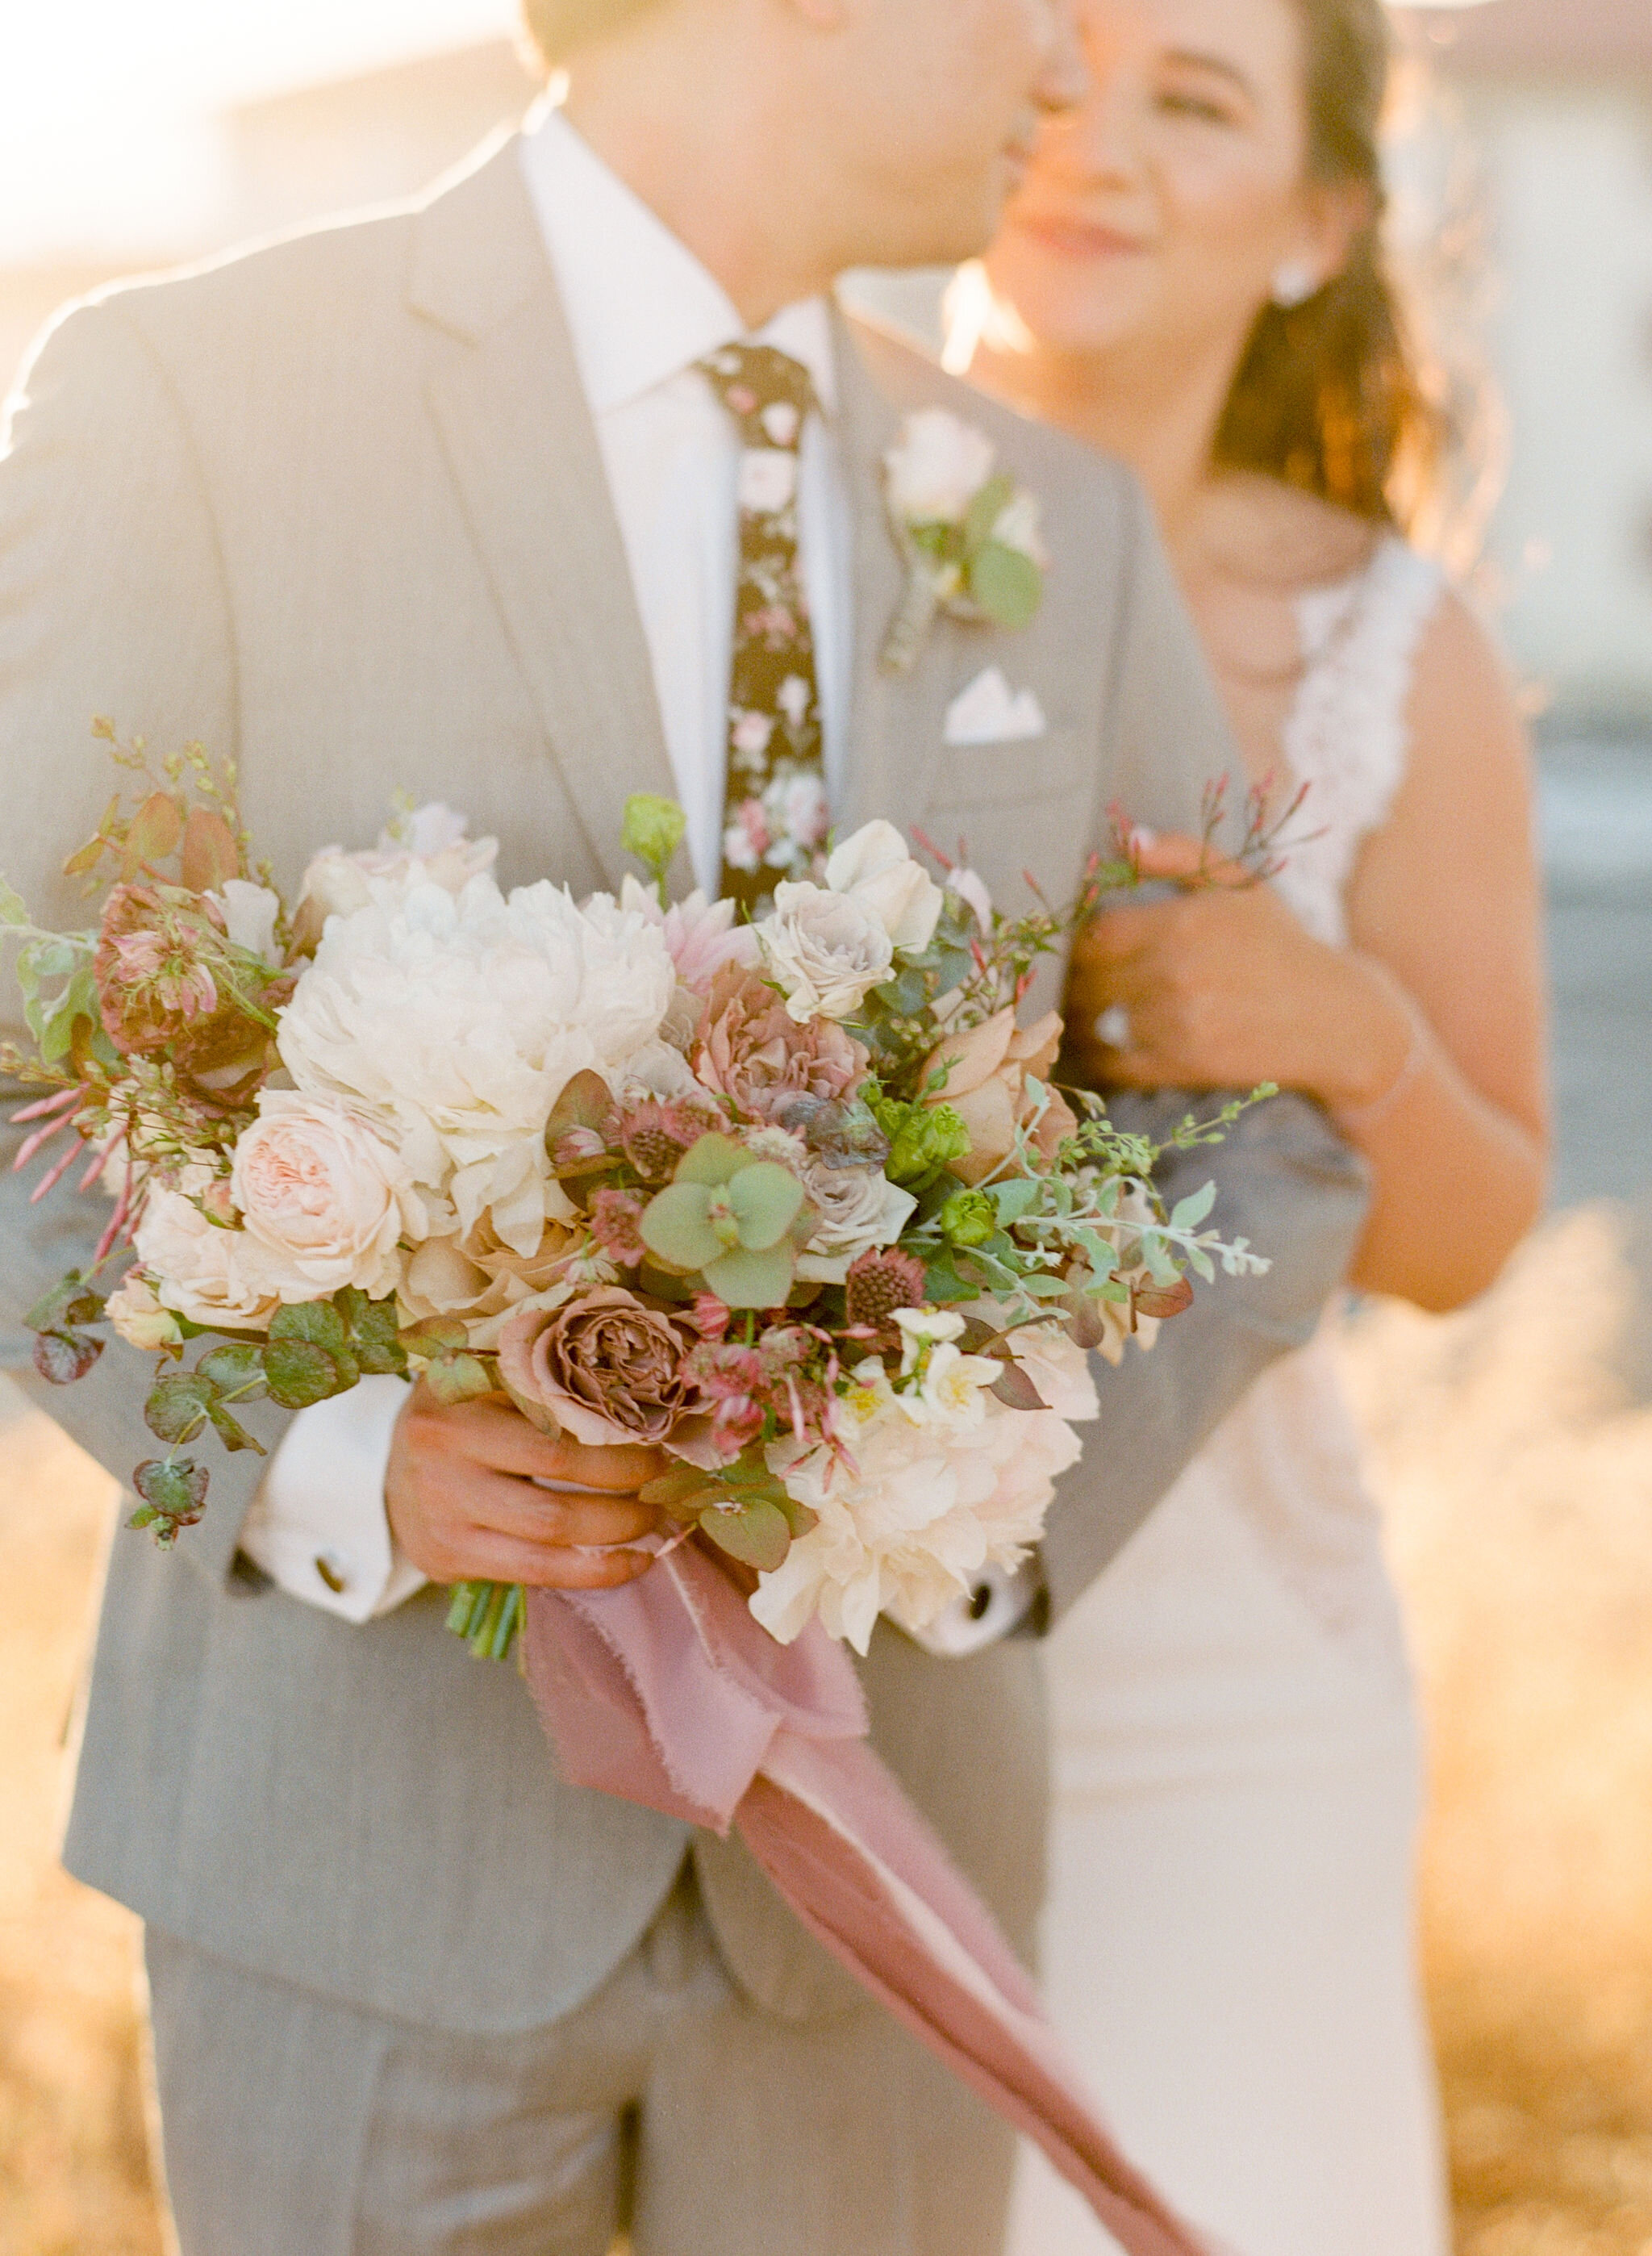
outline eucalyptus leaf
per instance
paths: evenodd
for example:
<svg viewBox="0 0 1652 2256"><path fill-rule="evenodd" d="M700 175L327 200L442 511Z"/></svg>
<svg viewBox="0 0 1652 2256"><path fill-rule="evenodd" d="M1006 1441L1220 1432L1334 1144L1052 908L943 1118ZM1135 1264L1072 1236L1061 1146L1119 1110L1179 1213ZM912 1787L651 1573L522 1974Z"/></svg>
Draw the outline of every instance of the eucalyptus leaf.
<svg viewBox="0 0 1652 2256"><path fill-rule="evenodd" d="M761 1572L773 1572L784 1562L793 1538L786 1517L774 1503L759 1498L736 1511L710 1511L700 1519L700 1526L712 1541L732 1556Z"/></svg>
<svg viewBox="0 0 1652 2256"><path fill-rule="evenodd" d="M1030 624L1038 610L1044 593L1040 570L1025 553L989 539L970 562L969 592L975 603L997 626L1016 631Z"/></svg>
<svg viewBox="0 0 1652 2256"><path fill-rule="evenodd" d="M763 1310L783 1307L790 1292L794 1273L794 1259L790 1248L755 1251L742 1247L703 1265L706 1285L729 1308Z"/></svg>

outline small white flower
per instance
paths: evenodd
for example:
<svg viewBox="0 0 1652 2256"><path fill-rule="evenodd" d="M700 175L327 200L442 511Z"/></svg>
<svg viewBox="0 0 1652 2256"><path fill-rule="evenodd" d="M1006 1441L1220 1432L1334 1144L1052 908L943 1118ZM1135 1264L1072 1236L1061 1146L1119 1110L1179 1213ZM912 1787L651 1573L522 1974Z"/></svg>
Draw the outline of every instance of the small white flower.
<svg viewBox="0 0 1652 2256"><path fill-rule="evenodd" d="M950 872L946 882L947 889L957 895L974 913L984 935L991 933L994 910L991 893L983 878L972 868L960 868Z"/></svg>
<svg viewBox="0 0 1652 2256"><path fill-rule="evenodd" d="M939 1344L956 1342L967 1329L964 1317L954 1311L927 1308L917 1309L903 1308L894 1311L894 1321L903 1336L903 1376L910 1375L925 1350Z"/></svg>
<svg viewBox="0 0 1652 2256"><path fill-rule="evenodd" d="M276 924L281 905L278 896L269 888L243 879L229 878L217 892L209 895L224 913L228 939L235 944L260 957L272 968L278 967L282 958L276 944Z"/></svg>
<svg viewBox="0 0 1652 2256"><path fill-rule="evenodd" d="M909 524L956 524L964 518L975 496L992 475L996 457L995 447L985 435L947 409L928 407L906 417L895 446L885 457L889 504L897 517Z"/></svg>
<svg viewBox="0 0 1652 2256"><path fill-rule="evenodd" d="M951 1342L938 1343L927 1350L916 1395L908 1390L898 1394L904 1413L917 1423L936 1423L959 1434L982 1424L987 1417L987 1397L1001 1376L1002 1366L993 1358L966 1355Z"/></svg>
<svg viewBox="0 0 1652 2256"><path fill-rule="evenodd" d="M1048 570L1051 560L1041 533L1041 505L1037 497L1024 490L1017 490L993 525L992 537L996 542L1027 557L1041 571Z"/></svg>
<svg viewBox="0 0 1652 2256"><path fill-rule="evenodd" d="M794 673L786 676L781 682L776 694L777 702L782 714L793 730L800 728L807 714L811 700L811 689L803 677Z"/></svg>
<svg viewBox="0 0 1652 2256"><path fill-rule="evenodd" d="M760 514L778 514L791 505L797 491L798 458L791 450L756 448L745 450L741 458L738 483L738 497L741 509Z"/></svg>
<svg viewBox="0 0 1652 2256"><path fill-rule="evenodd" d="M799 846L811 850L824 839L829 826L829 812L824 779L817 772L793 772L777 778L763 793L763 813L774 841L767 858L777 866L788 866Z"/></svg>
<svg viewBox="0 0 1652 2256"><path fill-rule="evenodd" d="M732 751L743 758L760 760L766 752L776 725L773 716L758 711L742 710L734 723L730 738Z"/></svg>
<svg viewBox="0 0 1652 2256"><path fill-rule="evenodd" d="M887 979L893 962L893 947L883 927L848 898L804 881L781 883L776 889L774 912L756 927L766 961L786 996L788 1014L800 1024L822 1017L840 1021L852 1015L870 991Z"/></svg>
<svg viewBox="0 0 1652 2256"><path fill-rule="evenodd" d="M826 863L826 881L829 889L846 896L878 920L896 948L919 953L929 946L944 905L944 893L910 852L901 833L889 821L876 819L862 827L836 849Z"/></svg>

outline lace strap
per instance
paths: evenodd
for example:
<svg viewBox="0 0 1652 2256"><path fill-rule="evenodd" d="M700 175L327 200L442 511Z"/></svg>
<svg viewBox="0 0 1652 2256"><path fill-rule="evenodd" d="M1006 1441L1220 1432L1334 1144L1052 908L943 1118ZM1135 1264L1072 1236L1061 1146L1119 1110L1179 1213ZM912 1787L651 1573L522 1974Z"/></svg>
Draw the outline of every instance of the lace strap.
<svg viewBox="0 0 1652 2256"><path fill-rule="evenodd" d="M1297 617L1304 658L1304 675L1283 739L1286 762L1294 783L1310 786L1302 820L1313 837L1290 855L1280 887L1309 927L1326 938L1346 938L1342 897L1361 840L1386 820L1404 777L1409 741L1407 712L1418 646L1448 585L1440 566L1392 537L1383 541L1364 574L1341 586L1311 591L1298 600Z"/></svg>

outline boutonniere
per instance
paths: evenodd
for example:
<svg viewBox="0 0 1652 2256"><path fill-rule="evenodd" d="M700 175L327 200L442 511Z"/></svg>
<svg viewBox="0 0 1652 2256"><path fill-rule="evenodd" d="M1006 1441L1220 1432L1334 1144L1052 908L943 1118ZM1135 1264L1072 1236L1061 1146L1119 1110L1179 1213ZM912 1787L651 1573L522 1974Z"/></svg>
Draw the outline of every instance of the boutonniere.
<svg viewBox="0 0 1652 2256"><path fill-rule="evenodd" d="M906 417L896 444L884 457L886 500L890 523L907 564L907 582L881 655L886 671L910 671L937 613L1015 630L1029 624L1039 607L1049 560L1040 535L1040 506L1037 498L996 467L996 449L983 434L946 408L927 408Z"/></svg>

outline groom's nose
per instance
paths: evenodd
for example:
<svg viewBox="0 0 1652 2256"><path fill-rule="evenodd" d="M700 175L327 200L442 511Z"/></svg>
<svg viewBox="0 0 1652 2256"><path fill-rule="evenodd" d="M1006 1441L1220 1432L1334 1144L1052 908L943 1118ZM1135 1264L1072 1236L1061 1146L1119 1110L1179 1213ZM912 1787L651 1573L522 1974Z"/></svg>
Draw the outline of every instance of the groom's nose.
<svg viewBox="0 0 1652 2256"><path fill-rule="evenodd" d="M1036 94L1039 107L1048 113L1078 109L1086 102L1090 88L1090 74L1080 32L1078 0L1049 0L1051 21L1050 40Z"/></svg>

